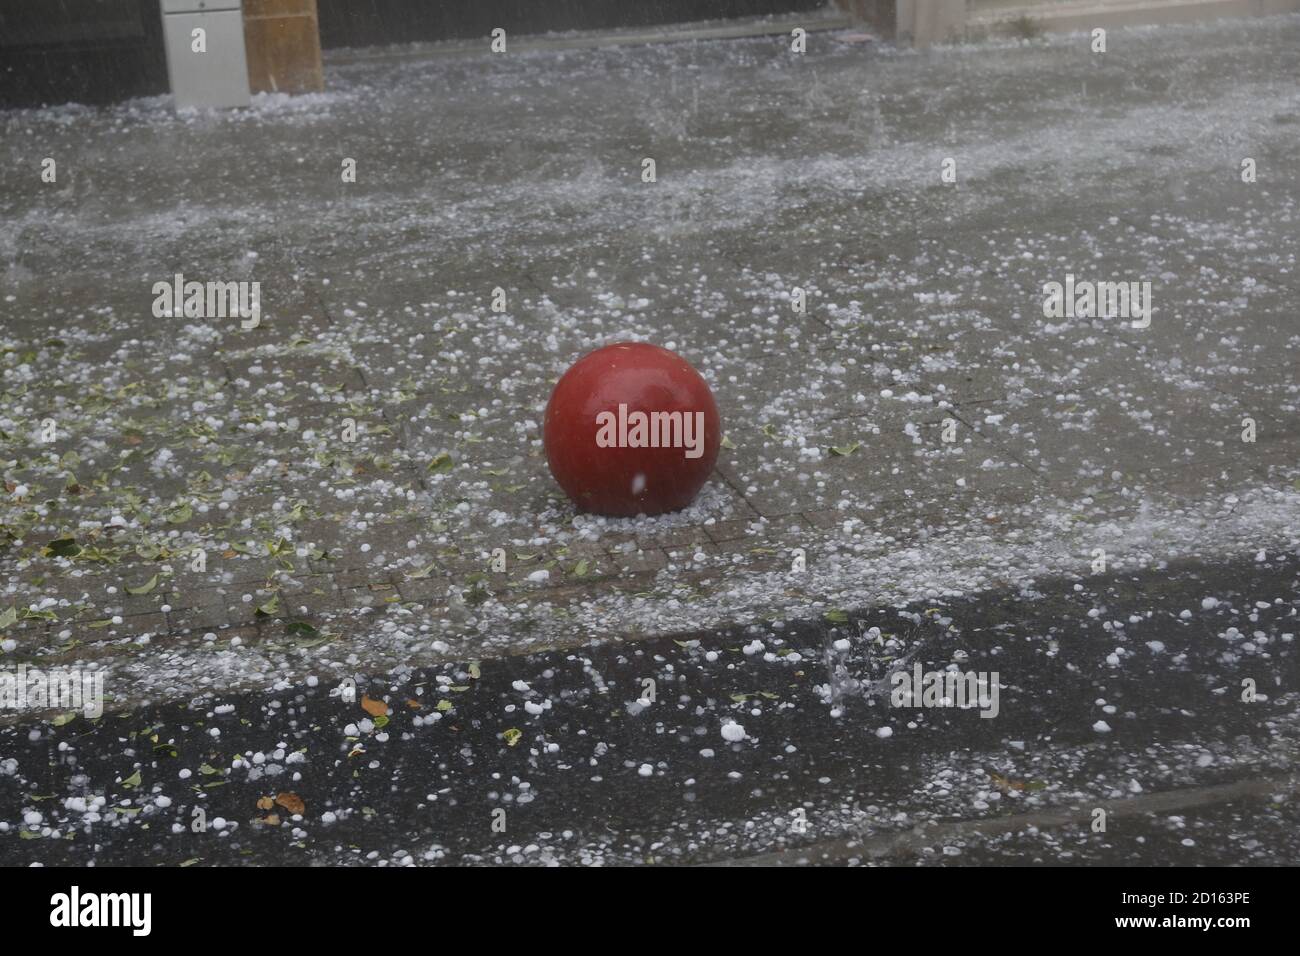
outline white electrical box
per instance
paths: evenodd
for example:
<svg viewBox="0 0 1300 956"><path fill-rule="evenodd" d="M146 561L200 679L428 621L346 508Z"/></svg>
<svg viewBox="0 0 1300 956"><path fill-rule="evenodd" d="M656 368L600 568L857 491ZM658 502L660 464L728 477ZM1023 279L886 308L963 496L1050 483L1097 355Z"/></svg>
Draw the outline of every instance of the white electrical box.
<svg viewBox="0 0 1300 956"><path fill-rule="evenodd" d="M241 5L241 0L162 0L163 33L171 87L177 108L194 107L245 107L251 102Z"/></svg>

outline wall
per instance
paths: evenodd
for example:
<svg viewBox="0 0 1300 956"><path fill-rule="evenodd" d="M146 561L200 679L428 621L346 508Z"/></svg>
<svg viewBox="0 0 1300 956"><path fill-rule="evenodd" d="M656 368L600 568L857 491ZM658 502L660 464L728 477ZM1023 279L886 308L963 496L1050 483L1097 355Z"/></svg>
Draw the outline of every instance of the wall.
<svg viewBox="0 0 1300 956"><path fill-rule="evenodd" d="M323 48L484 37L485 41L493 28L502 27L515 34L604 29L762 15L818 9L826 5L827 0L654 0L648 3L635 3L630 0L466 0L454 3L436 0L317 0Z"/></svg>
<svg viewBox="0 0 1300 956"><path fill-rule="evenodd" d="M76 102L105 103L129 97L167 93L168 83L158 0L62 0L3 0L0 4L0 108Z"/></svg>

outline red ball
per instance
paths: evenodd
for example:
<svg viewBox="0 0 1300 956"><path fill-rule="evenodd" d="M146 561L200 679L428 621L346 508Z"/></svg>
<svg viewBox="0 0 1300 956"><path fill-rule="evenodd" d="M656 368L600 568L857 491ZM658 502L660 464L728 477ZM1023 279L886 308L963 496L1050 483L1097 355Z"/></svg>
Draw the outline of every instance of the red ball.
<svg viewBox="0 0 1300 956"><path fill-rule="evenodd" d="M655 515L687 507L701 489L715 465L721 439L720 419L709 385L689 363L674 353L647 343L624 342L606 346L582 357L560 378L548 402L544 422L543 439L550 469L558 484L582 511L611 516Z"/></svg>

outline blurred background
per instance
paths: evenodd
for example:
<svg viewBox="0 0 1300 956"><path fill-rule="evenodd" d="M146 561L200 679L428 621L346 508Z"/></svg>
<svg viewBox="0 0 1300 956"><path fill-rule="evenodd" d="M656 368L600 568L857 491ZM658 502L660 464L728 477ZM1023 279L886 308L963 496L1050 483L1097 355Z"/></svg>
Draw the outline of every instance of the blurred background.
<svg viewBox="0 0 1300 956"><path fill-rule="evenodd" d="M248 72L250 91L301 92L323 88L322 50L483 39L495 28L508 24L512 35L641 29L708 21L748 21L761 33L763 20L795 13L842 19L885 39L919 45L991 34L1029 37L1051 31L1282 13L1300 9L1300 0L647 0L242 0L0 0L0 107L37 106L69 102L102 103L138 96L165 94L176 85L176 59L187 50L181 45L171 51L173 73L169 81L166 21L175 25L174 43L188 42L189 28L199 24L243 36L244 57L223 60L226 72Z"/></svg>

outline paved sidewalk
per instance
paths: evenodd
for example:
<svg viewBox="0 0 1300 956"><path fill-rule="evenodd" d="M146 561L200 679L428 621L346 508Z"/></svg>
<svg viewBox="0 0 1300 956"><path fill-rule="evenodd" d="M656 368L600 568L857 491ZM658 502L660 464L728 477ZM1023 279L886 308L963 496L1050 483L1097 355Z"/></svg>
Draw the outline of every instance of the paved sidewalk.
<svg viewBox="0 0 1300 956"><path fill-rule="evenodd" d="M260 98L252 111L175 116L163 98L98 110L71 107L0 115L0 383L2 661L42 664L100 661L117 705L401 666L486 658L578 643L771 622L1088 573L1098 547L1112 570L1294 547L1300 538L1298 328L1295 321L1300 18L1161 30L1115 31L1103 57L1078 36L907 53L811 34L803 57L778 38L337 66L324 95ZM537 426L552 382L582 352L625 338L648 339L683 353L713 384L729 442L696 507L662 519L610 521L577 515L547 475ZM177 272L192 280L260 280L265 318L250 332L233 320L154 318L152 284ZM1155 311L1147 330L1117 319L1044 318L1041 288L1067 277L1152 282ZM58 161L57 183L40 183L42 158ZM791 311L792 288L808 290L807 314ZM956 159L957 184L940 182L944 157ZM1241 158L1255 159L1258 182L1241 182ZM640 181L645 156L657 160L657 183ZM357 182L341 182L342 159L357 160ZM489 570L494 548L506 550L507 572ZM505 313L488 308L496 286L506 291ZM52 445L37 440L44 420L57 427ZM1257 441L1241 441L1245 417L1256 421Z"/></svg>

